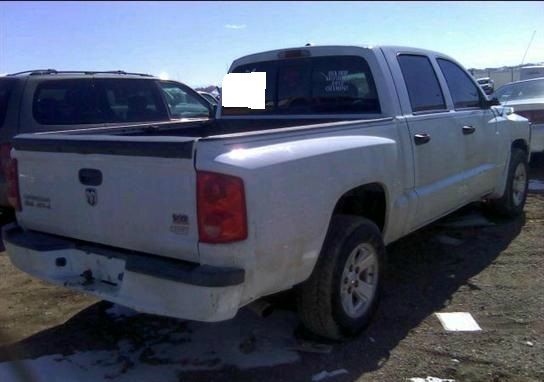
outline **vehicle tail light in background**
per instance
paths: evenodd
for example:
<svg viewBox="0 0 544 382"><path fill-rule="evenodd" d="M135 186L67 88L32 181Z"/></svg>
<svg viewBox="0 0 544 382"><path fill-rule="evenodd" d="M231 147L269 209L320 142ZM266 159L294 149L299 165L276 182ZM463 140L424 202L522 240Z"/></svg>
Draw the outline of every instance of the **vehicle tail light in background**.
<svg viewBox="0 0 544 382"><path fill-rule="evenodd" d="M211 172L197 171L197 210L198 218L199 240L206 243L225 243L243 240L247 238L247 225L246 208L244 186L242 179L232 176Z"/></svg>
<svg viewBox="0 0 544 382"><path fill-rule="evenodd" d="M21 205L19 191L18 170L17 165L17 161L15 158L11 158L10 154L12 147L10 144L4 144L0 146L0 158L3 175L4 175L7 183L7 191L8 201L11 206L17 211L21 211Z"/></svg>
<svg viewBox="0 0 544 382"><path fill-rule="evenodd" d="M544 110L525 110L523 111L515 111L516 114L523 116L523 117L528 119L532 124L544 123Z"/></svg>

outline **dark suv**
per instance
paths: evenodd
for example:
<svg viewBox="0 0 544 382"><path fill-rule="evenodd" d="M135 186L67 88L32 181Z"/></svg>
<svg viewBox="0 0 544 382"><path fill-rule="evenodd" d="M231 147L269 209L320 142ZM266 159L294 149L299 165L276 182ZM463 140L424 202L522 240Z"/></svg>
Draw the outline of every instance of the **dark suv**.
<svg viewBox="0 0 544 382"><path fill-rule="evenodd" d="M42 70L34 70L0 77L0 164L2 168L0 176L0 207L8 207L4 171L4 165L9 157L11 138L18 134L49 131L57 131L120 125L126 124L162 122L161 121L206 119L212 117L212 108L204 98L188 86L178 82L161 80L148 74L127 73L122 71L104 72L89 72Z"/></svg>

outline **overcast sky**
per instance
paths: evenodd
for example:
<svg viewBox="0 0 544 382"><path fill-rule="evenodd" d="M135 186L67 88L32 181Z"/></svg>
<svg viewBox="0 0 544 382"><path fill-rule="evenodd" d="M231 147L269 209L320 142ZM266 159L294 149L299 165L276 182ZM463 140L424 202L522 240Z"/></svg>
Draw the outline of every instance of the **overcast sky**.
<svg viewBox="0 0 544 382"><path fill-rule="evenodd" d="M534 29L536 34L525 62L544 62L544 2L433 3L429 2L370 3L344 2L197 2L74 3L62 2L0 2L0 73L40 68L100 70L117 69L150 73L180 80L192 86L219 84L232 61L239 56L265 50L298 46L311 42L315 44L404 45L440 51L454 57L468 68L520 64Z"/></svg>

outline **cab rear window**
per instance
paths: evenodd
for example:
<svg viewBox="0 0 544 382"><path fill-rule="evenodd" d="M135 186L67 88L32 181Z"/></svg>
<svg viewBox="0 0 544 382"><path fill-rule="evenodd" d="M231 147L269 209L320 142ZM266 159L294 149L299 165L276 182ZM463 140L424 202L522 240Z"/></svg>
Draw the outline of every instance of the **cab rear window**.
<svg viewBox="0 0 544 382"><path fill-rule="evenodd" d="M267 72L264 110L254 110L247 108L223 108L223 115L258 114L343 114L380 113L381 109L373 77L367 62L362 57L354 56L328 56L324 57L289 59L254 63L236 67L232 73Z"/></svg>

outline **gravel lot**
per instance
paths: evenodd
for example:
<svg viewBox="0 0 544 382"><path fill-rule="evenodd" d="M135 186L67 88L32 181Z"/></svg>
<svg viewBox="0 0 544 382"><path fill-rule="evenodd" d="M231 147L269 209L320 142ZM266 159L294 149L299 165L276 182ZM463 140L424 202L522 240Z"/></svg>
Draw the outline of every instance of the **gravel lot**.
<svg viewBox="0 0 544 382"><path fill-rule="evenodd" d="M104 302L43 283L16 270L4 254L0 254L0 381L16 380L16 374L35 380L79 380L144 381L148 380L175 381L309 381L320 371L344 369L348 372L326 379L332 381L403 381L407 378L432 376L460 381L544 381L544 371L544 195L544 190L530 192L524 216L512 221L482 219L480 206L470 206L389 246L389 272L381 305L369 329L352 342L331 344L330 352L322 354L300 351L301 333L289 293L273 298L277 309L268 318L260 318L245 309L232 321L213 324L187 322L134 313ZM470 312L482 328L481 332L445 332L435 315L436 312ZM532 165L531 178L544 181L544 157L538 157ZM473 218L476 226L454 227L451 222L465 222Z"/></svg>

